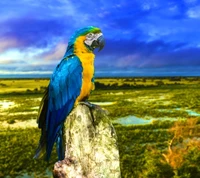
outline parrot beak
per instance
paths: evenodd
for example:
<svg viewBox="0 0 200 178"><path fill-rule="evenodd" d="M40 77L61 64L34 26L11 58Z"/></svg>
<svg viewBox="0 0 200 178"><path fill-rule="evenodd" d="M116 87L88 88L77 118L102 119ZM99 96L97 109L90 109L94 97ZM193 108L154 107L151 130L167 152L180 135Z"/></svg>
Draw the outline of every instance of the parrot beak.
<svg viewBox="0 0 200 178"><path fill-rule="evenodd" d="M99 44L99 50L100 52L103 48L105 44L105 41L103 36L104 35L100 36L97 40Z"/></svg>
<svg viewBox="0 0 200 178"><path fill-rule="evenodd" d="M103 36L102 34L99 38L98 36L98 39L93 41L91 46L92 46L93 49L98 48L99 48L99 50L100 52L103 48L105 44L105 41Z"/></svg>

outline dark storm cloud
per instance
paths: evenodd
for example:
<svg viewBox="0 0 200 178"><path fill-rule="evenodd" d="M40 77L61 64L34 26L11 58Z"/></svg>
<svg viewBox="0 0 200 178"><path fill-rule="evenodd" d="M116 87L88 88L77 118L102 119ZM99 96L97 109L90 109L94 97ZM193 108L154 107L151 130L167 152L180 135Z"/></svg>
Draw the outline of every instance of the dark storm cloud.
<svg viewBox="0 0 200 178"><path fill-rule="evenodd" d="M177 42L171 43L165 43L165 42L161 40L157 40L148 42L144 41L140 41L135 38L131 38L133 39L129 39L123 40L124 39L117 40L111 39L107 39L106 44L104 51L102 51L100 55L104 55L108 54L113 55L120 57L125 56L130 54L139 53L144 55L145 56L150 56L157 53L166 53L172 51L178 50L182 48L187 47L187 44L183 43L175 43Z"/></svg>
<svg viewBox="0 0 200 178"><path fill-rule="evenodd" d="M25 17L27 18L14 19L10 19L10 20L3 23L2 25L7 27L7 31L1 34L2 37L6 38L10 38L17 39L17 41L20 41L19 47L26 47L33 46L42 48L52 43L52 41L55 36L58 37L63 36L65 33L64 29L66 28L66 24L64 24L61 20L57 19L36 19L29 17L31 18Z"/></svg>
<svg viewBox="0 0 200 178"><path fill-rule="evenodd" d="M120 40L116 41L112 40L107 40L107 45L100 55L99 59L104 58L108 60L101 66L102 62L97 60L96 62L100 67L104 66L122 67L127 68L127 67L148 68L152 68L176 66L200 66L200 48L194 47L188 47L189 44L183 43L174 42L170 43L166 43L161 40L157 40L149 42L142 41L138 41L135 39L128 40ZM105 57L109 54L109 59Z"/></svg>

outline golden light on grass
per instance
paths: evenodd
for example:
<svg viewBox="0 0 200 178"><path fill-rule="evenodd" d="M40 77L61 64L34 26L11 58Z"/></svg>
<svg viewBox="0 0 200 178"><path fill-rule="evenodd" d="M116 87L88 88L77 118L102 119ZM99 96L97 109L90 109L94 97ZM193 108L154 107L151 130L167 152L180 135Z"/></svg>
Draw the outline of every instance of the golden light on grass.
<svg viewBox="0 0 200 178"><path fill-rule="evenodd" d="M4 100L2 101L0 101L0 108L1 110L8 109L15 106L15 102Z"/></svg>

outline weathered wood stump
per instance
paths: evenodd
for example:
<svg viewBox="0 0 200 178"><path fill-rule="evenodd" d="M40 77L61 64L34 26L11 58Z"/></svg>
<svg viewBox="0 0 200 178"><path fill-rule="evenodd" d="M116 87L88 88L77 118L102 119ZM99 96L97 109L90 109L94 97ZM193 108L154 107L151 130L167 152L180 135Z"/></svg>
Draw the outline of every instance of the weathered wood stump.
<svg viewBox="0 0 200 178"><path fill-rule="evenodd" d="M119 153L117 145L117 139L115 131L106 113L100 108L90 109L85 105L78 105L71 113L66 120L65 124L64 133L66 149L65 154L65 160L61 161L55 163L53 173L54 177L71 178L120 178L121 176L120 172Z"/></svg>

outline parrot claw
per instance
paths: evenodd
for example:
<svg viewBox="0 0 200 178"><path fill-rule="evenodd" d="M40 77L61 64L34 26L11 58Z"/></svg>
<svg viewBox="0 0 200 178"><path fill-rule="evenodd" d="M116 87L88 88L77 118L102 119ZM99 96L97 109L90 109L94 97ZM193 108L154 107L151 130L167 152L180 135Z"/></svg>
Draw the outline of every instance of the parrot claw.
<svg viewBox="0 0 200 178"><path fill-rule="evenodd" d="M95 109L97 112L101 112L100 113L105 115L109 115L109 112L106 110L101 108L99 105L93 104L86 100L87 101L81 101L77 104L85 105L88 106L91 116L92 120L92 123L95 129L96 126L95 121L96 120L94 116L94 113L93 113Z"/></svg>
<svg viewBox="0 0 200 178"><path fill-rule="evenodd" d="M103 113L107 115L109 115L109 114L108 110L105 109L100 107L99 105L93 104L88 101L83 101L79 102L79 104L85 105L89 107L90 110L95 109L96 109Z"/></svg>
<svg viewBox="0 0 200 178"><path fill-rule="evenodd" d="M100 106L93 104L88 101L82 101L78 103L84 105L85 105L89 107L91 109L100 108Z"/></svg>

